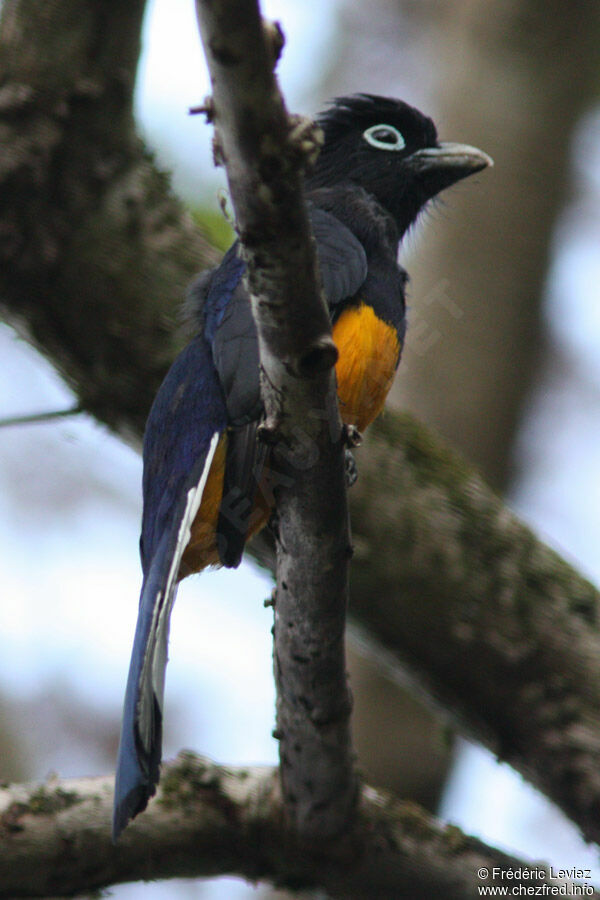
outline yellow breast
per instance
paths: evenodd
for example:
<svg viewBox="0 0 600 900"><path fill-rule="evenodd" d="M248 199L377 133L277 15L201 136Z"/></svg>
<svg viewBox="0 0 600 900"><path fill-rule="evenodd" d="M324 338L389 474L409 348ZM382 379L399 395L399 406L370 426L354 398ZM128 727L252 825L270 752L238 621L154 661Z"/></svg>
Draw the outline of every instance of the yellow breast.
<svg viewBox="0 0 600 900"><path fill-rule="evenodd" d="M344 310L333 326L333 338L339 352L336 371L341 418L348 425L354 425L362 431L375 419L382 409L393 380L399 357L400 346L396 329L378 318L371 306L361 305Z"/></svg>

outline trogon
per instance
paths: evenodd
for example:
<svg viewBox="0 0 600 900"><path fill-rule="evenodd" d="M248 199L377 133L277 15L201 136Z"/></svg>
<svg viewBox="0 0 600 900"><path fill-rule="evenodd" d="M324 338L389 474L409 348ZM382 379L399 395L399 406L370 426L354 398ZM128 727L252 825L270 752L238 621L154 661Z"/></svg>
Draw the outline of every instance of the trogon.
<svg viewBox="0 0 600 900"><path fill-rule="evenodd" d="M238 566L247 538L268 522L273 500L264 486L268 465L268 447L256 438L262 414L257 336L244 277L245 266L238 243L234 243L217 268L201 276L191 290L197 312L197 334L175 361L160 388L149 415L144 439L143 516L140 546L143 578L137 623L126 692L116 778L113 827L115 839L131 818L144 809L158 782L161 753L162 712L170 614L179 580L210 565ZM325 139L314 169L306 178L306 199L319 262L320 275L331 318L333 337L339 353L336 372L340 413L344 423L366 429L382 409L397 368L405 335L405 271L396 263L400 241L427 202L445 188L491 164L488 155L469 145L439 142L433 121L402 101L365 94L338 98L317 118Z"/></svg>

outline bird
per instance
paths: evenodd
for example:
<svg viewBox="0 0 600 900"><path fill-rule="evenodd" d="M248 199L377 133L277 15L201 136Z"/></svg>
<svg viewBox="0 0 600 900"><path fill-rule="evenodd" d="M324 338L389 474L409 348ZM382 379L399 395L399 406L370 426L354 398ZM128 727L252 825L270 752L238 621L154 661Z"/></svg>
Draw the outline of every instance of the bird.
<svg viewBox="0 0 600 900"><path fill-rule="evenodd" d="M212 565L238 566L248 538L267 523L274 505L268 489L269 446L258 438L263 411L260 392L258 339L244 277L245 263L239 242L234 243L216 268L200 275L191 288L191 302L196 310L195 335L174 362L158 392L148 417L143 446L143 510L140 549L143 577L135 635L126 690L116 775L113 821L114 841L154 794L160 777L164 689L170 616L179 580ZM338 357L335 367L340 414L344 424L362 431L380 414L400 360L406 329L406 271L397 263L400 242L430 200L457 182L493 164L488 154L467 144L440 142L432 119L398 99L363 93L334 99L315 120L323 133L323 145L312 170L305 175L305 196Z"/></svg>

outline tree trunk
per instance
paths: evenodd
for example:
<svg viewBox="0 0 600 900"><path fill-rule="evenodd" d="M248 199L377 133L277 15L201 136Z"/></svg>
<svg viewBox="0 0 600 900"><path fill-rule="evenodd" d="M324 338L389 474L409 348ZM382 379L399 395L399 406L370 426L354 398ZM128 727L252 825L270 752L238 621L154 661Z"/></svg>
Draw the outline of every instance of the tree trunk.
<svg viewBox="0 0 600 900"><path fill-rule="evenodd" d="M151 402L179 343L174 325L188 282L199 269L220 257L201 236L170 191L167 179L155 166L135 133L132 104L144 3L140 0L123 4L101 0L5 0L0 28L0 294L4 315L45 353L73 387L82 405L115 430L132 433L131 422L141 431ZM132 361L146 377L136 384L125 374Z"/></svg>

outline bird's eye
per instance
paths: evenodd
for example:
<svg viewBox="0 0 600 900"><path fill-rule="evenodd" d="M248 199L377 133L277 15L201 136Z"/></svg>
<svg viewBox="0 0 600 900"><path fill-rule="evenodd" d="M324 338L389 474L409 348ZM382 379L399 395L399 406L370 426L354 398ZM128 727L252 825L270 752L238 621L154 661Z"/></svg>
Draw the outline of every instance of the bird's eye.
<svg viewBox="0 0 600 900"><path fill-rule="evenodd" d="M363 132L363 136L367 142L374 148L386 150L397 151L404 149L406 143L401 133L394 127L390 125L383 124L371 126Z"/></svg>

